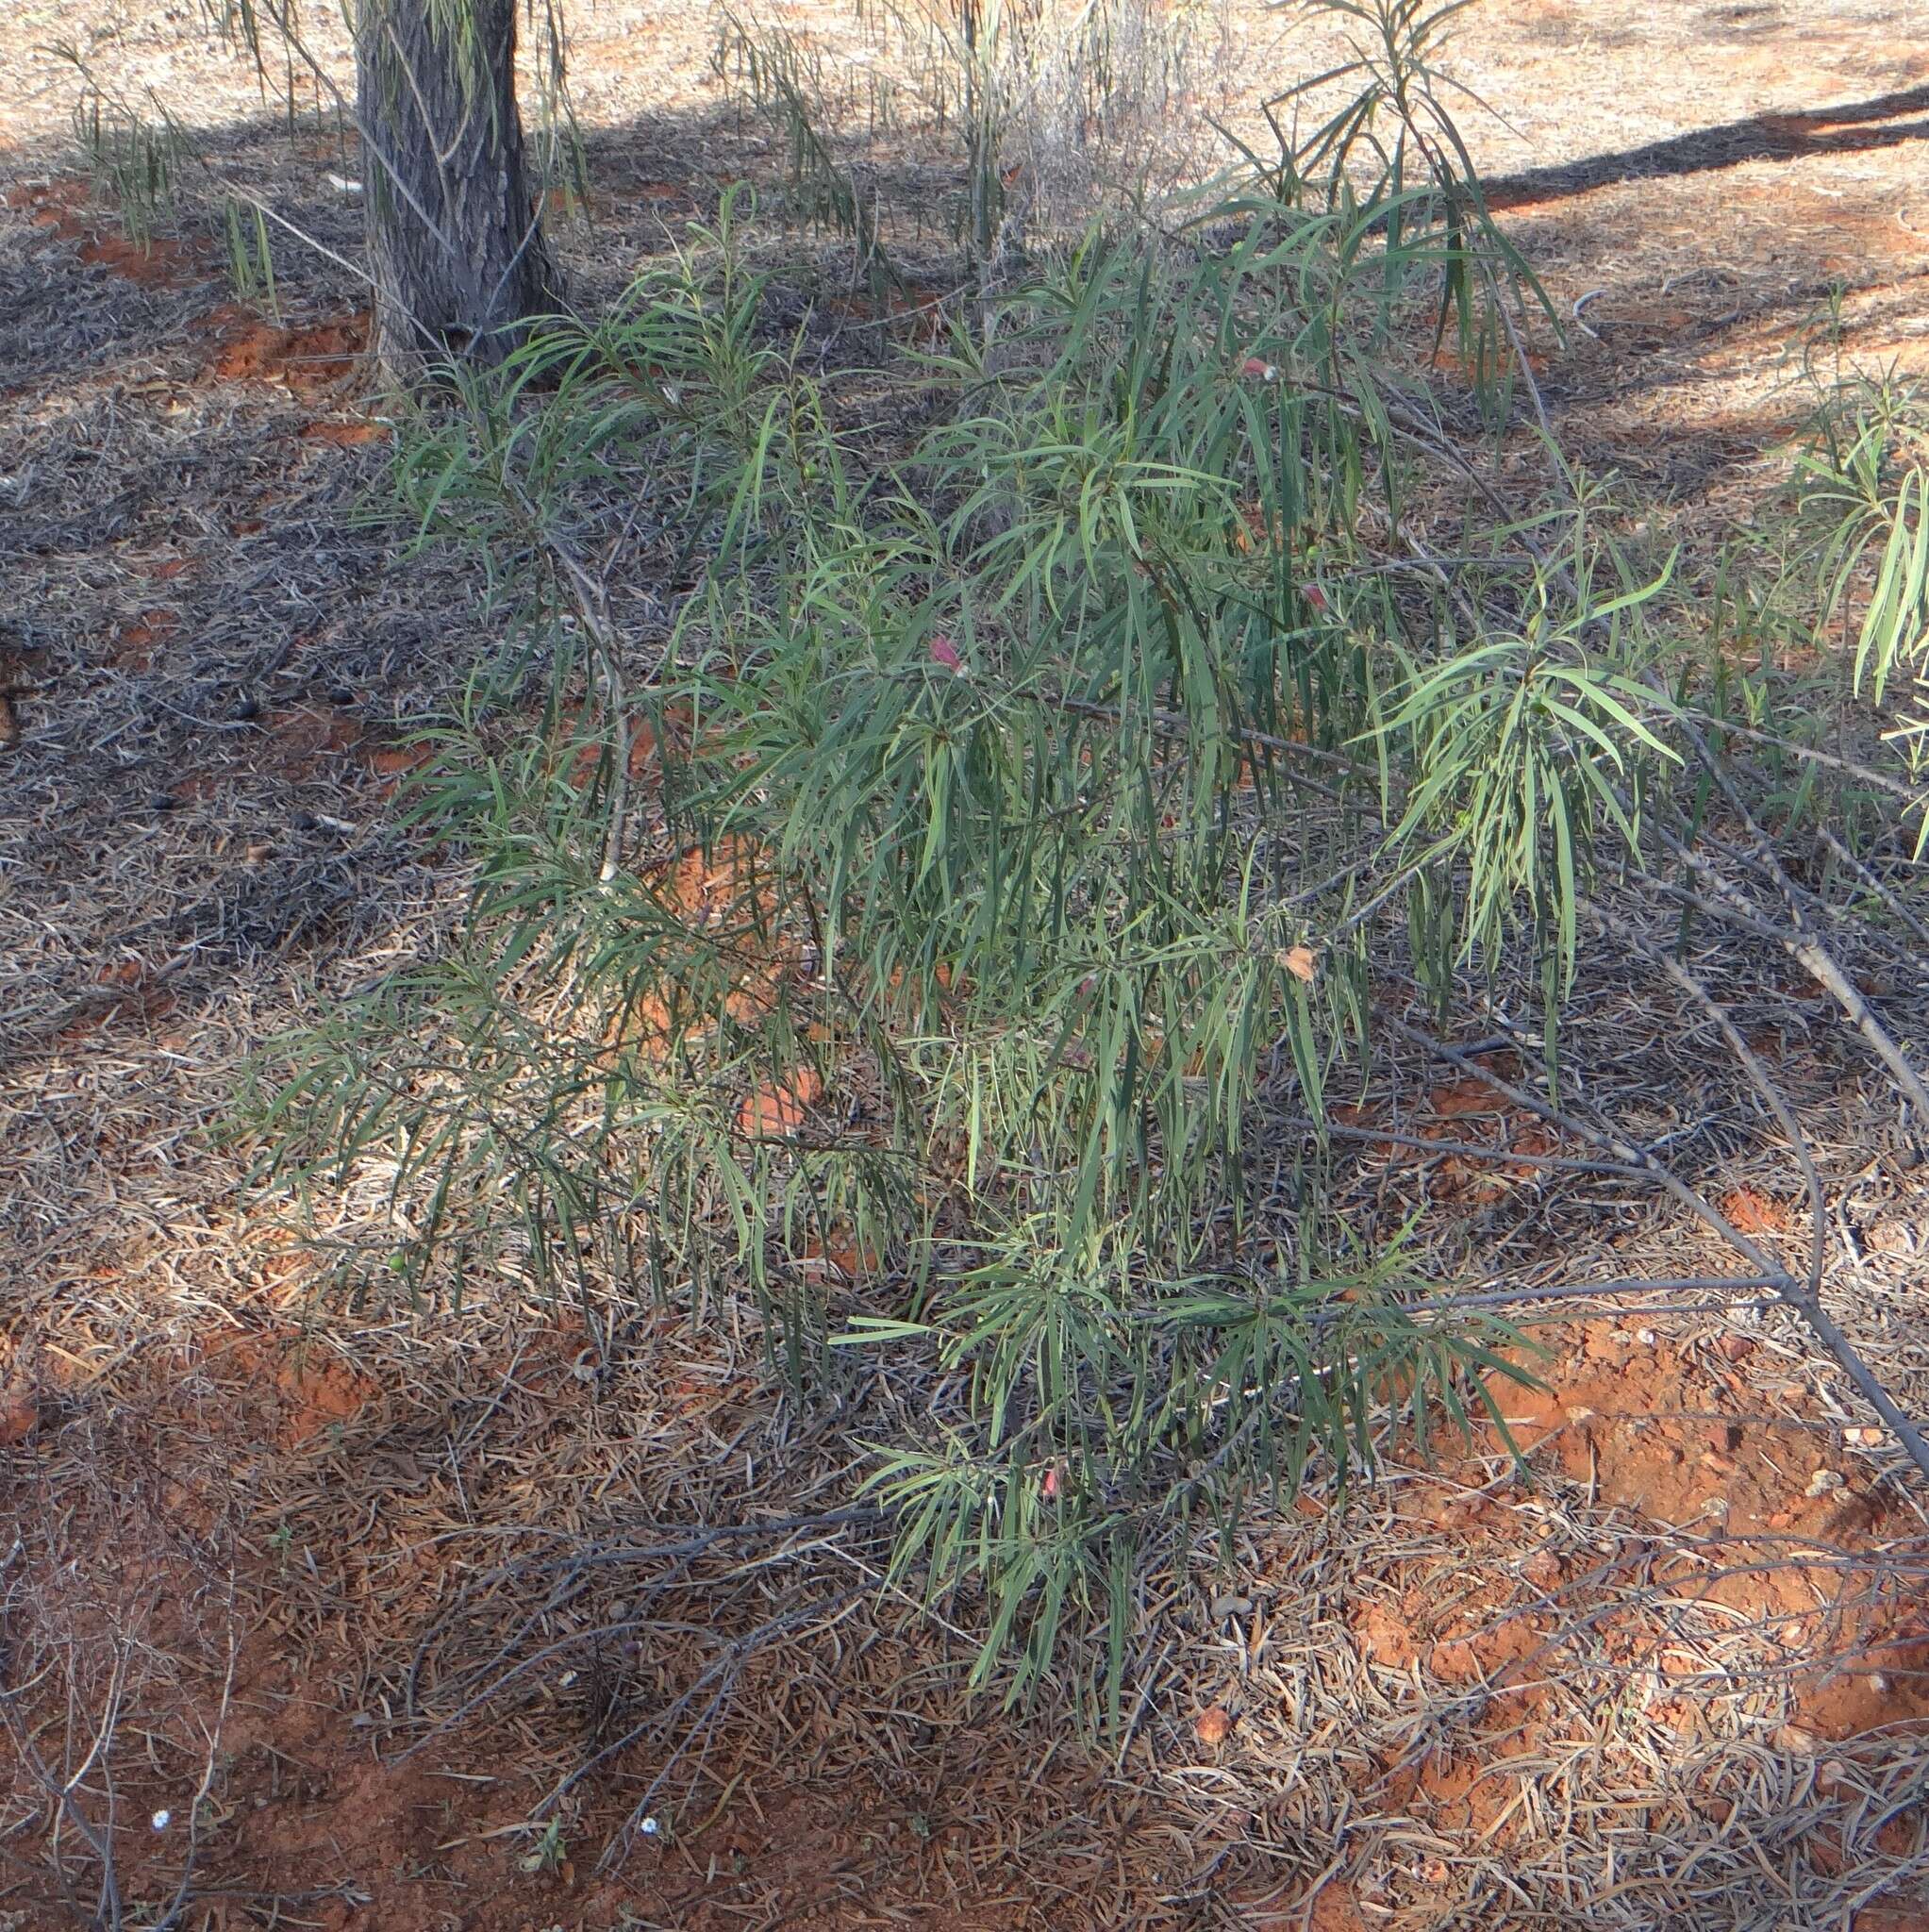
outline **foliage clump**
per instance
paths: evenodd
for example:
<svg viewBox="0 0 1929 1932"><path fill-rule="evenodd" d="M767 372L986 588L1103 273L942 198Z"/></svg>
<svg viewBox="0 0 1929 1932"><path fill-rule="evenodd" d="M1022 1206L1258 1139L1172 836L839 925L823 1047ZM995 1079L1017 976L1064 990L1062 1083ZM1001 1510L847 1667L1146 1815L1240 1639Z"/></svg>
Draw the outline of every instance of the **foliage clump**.
<svg viewBox="0 0 1929 1932"><path fill-rule="evenodd" d="M1492 225L1423 66L1429 20L1398 8L1352 109L1161 227L1117 219L962 304L939 344L828 375L770 325L748 201L734 191L683 258L595 325L558 322L405 437L395 481L424 542L471 545L521 649L488 665L410 793L412 814L474 862L474 899L457 943L305 1035L261 1104L274 1165L287 1178L379 1191L372 1245L413 1294L459 1298L500 1273L581 1291L612 1278L696 1309L748 1303L799 1394L850 1388L867 1356L917 1387L918 1428L881 1439L864 1482L900 1524L896 1574L983 1597L981 1676L1035 1684L1069 1615L1106 1624L1116 1700L1135 1559L1149 1535L1204 1516L1230 1534L1250 1497L1289 1493L1311 1459L1357 1463L1386 1405L1462 1420L1509 1331L1420 1279L1400 1245L1366 1253L1322 1199L1330 1095L1370 1062L1383 988L1440 1007L1469 983L1536 989L1550 1075L1590 893L1641 856L1644 812L1679 754L1649 620L1668 569L1638 570L1603 535L1584 489L1551 509L1504 513L1400 359L1430 332L1477 372L1502 369L1536 291ZM1920 602L1920 524L1904 497L1904 592Z"/></svg>

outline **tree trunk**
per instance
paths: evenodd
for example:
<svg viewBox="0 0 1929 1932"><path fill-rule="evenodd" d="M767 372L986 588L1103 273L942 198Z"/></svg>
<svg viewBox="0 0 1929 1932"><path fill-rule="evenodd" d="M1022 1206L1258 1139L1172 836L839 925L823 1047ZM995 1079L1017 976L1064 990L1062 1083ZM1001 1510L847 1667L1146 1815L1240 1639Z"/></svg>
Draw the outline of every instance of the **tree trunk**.
<svg viewBox="0 0 1929 1932"><path fill-rule="evenodd" d="M362 136L370 268L376 287L376 353L386 375L400 384L417 380L428 365L456 357L487 366L500 361L521 340L520 324L555 307L557 284L530 192L515 92L516 0L362 0L357 31L358 105Z"/></svg>

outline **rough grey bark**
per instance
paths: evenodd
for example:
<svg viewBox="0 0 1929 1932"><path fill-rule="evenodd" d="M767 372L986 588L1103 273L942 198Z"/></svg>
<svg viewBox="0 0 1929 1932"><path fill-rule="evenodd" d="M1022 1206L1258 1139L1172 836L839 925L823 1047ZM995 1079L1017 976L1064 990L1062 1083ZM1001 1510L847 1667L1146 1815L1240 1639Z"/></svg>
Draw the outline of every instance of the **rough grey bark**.
<svg viewBox="0 0 1929 1932"><path fill-rule="evenodd" d="M387 374L404 383L454 352L483 365L499 361L519 341L518 324L554 308L558 287L531 193L515 93L516 0L363 0L357 31L358 112L366 151L364 172L370 265L376 285L376 352Z"/></svg>

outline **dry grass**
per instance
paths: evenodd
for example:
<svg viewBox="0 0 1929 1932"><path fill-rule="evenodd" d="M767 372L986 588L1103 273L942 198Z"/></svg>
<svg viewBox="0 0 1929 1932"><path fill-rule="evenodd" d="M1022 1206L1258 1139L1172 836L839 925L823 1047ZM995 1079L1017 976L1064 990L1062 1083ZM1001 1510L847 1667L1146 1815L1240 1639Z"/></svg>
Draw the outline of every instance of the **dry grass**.
<svg viewBox="0 0 1929 1932"><path fill-rule="evenodd" d="M754 1338L600 1294L585 1320L505 1278L463 1310L334 1305L245 1192L239 1158L211 1136L249 1049L432 941L460 886L389 822L387 744L457 686L478 642L465 586L347 520L382 452L313 433L355 421L352 390L280 338L249 359L210 257L127 275L22 205L0 211L0 665L23 734L0 758L0 1228L4 1237L8 1637L50 1664L9 1707L38 1739L70 1741L118 1644L142 1661L122 1722L123 1876L167 1897L183 1861L146 1824L219 1757L191 1924L1107 1925L1906 1927L1929 1876L1922 1496L1803 1332L1779 1312L1685 1297L1553 1332L1555 1395L1522 1415L1534 1482L1488 1438L1427 1468L1394 1444L1384 1482L1255 1526L1226 1565L1207 1544L1170 1552L1142 1578L1125 1738L1092 1747L1064 1709L1011 1721L960 1703L951 1669L968 1646L880 1585L877 1525L842 1519L858 1439L927 1392L846 1387L802 1409L774 1400ZM1565 304L1605 288L1544 389L1566 434L1700 541L1748 500L1788 412L1788 348L1836 276L1851 278L1849 347L1914 345L1924 322L1904 143L1740 163L1523 204L1515 230ZM1475 17L1462 70L1523 132L1474 122L1479 154L1499 174L1919 80L1874 10L1519 7ZM1929 1333L1920 1318L1925 1196L1877 1079L1804 990L1726 952L1705 960L1792 1093L1830 1189L1827 1303L1906 1407L1929 1414ZM592 291L653 250L724 174L771 165L708 87L708 27L693 8L590 8L576 47L601 228L569 239ZM1727 1257L1643 1194L1584 1175L1401 1156L1363 1139L1342 1202L1365 1240L1420 1210L1437 1260L1510 1279L1719 1275ZM1618 967L1572 1026L1591 1101L1726 1197L1746 1190L1791 1256L1807 1231L1785 1150L1670 989ZM99 6L95 59L227 126L259 114L249 82L174 23ZM332 244L353 243L353 215L324 179L338 158L258 132L224 135L222 160ZM1483 1141L1502 1115L1417 1058L1361 1098L1360 1129ZM25 47L75 17L25 7L0 28L26 181L51 171L67 107ZM0 1908L42 1912L49 1850L80 1874L92 1855L49 1834L45 1783L17 1776L0 1818ZM288 258L288 329L339 323L357 296L339 270ZM1241 59L1284 62L1277 18L1238 18ZM1665 100L1638 83L1664 64L1690 78ZM1920 986L1888 1008L1921 1044ZM827 8L793 8L794 25L836 38Z"/></svg>

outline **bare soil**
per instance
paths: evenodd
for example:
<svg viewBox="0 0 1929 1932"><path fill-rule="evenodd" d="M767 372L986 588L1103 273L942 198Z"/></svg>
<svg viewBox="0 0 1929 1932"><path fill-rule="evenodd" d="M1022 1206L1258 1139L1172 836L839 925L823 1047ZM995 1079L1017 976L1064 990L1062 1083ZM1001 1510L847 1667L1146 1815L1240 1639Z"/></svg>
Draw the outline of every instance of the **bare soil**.
<svg viewBox="0 0 1929 1932"><path fill-rule="evenodd" d="M334 1305L312 1292L320 1263L256 1206L221 1128L249 1051L429 946L461 883L393 822L400 729L460 684L480 620L454 563L398 559L393 530L347 513L377 497L389 433L360 391L366 317L351 274L290 245L274 315L236 301L206 220L136 242L91 197L67 142L73 72L35 50L64 36L130 97L150 87L212 154L339 256L356 245L346 152L312 123L291 150L251 75L180 7L24 0L0 24L0 1574L14 1759L0 1775L0 1926L151 1923L193 1857L180 1925L414 1928L1284 1926L1818 1927L1911 1932L1929 1926L1929 1558L1921 1492L1804 1336L1771 1312L1643 1313L1543 1332L1545 1392L1496 1387L1524 1469L1497 1432L1390 1454L1381 1480L1256 1524L1224 1568L1207 1540L1176 1560L1143 1630L1125 1736L1094 1744L1063 1710L1007 1717L956 1689L963 1639L873 1590L880 1541L802 1527L745 1548L680 1549L672 1525L834 1511L849 1495L838 1416L785 1409L729 1323L640 1316L610 1339L505 1281L462 1311ZM1804 361L1924 363L1929 335L1929 58L1907 8L1863 0L1719 5L1493 0L1464 16L1454 70L1506 120L1468 108L1467 133L1513 235L1571 326L1539 343L1542 397L1570 452L1705 555L1752 512L1804 408ZM590 289L651 259L729 176L779 166L719 97L702 8L587 5L574 51L597 226L559 234ZM1925 1181L1871 1125L1879 1095L1795 988L1756 1024L1833 1150L1830 1306L1917 1414L1929 1407ZM1696 1273L1698 1238L1667 1218L1538 1193L1537 1174L1361 1141L1355 1179L1364 1228L1423 1208L1476 1255L1505 1206L1541 1243L1606 1242L1627 1274ZM1771 1144L1736 1130L1719 1181L1733 1219L1795 1253L1807 1208ZM1361 1101L1355 1124L1544 1145L1465 1082ZM1246 93L1305 73L1330 42L1256 6L1228 12L1228 73ZM1587 1024L1687 1119L1698 1094L1651 1015L1606 1008ZM108 1918L86 1830L43 1813L97 1731L107 1742L83 1785L126 1907ZM827 0L789 0L784 18L846 50L861 30ZM543 1831L545 1796L593 1761Z"/></svg>

